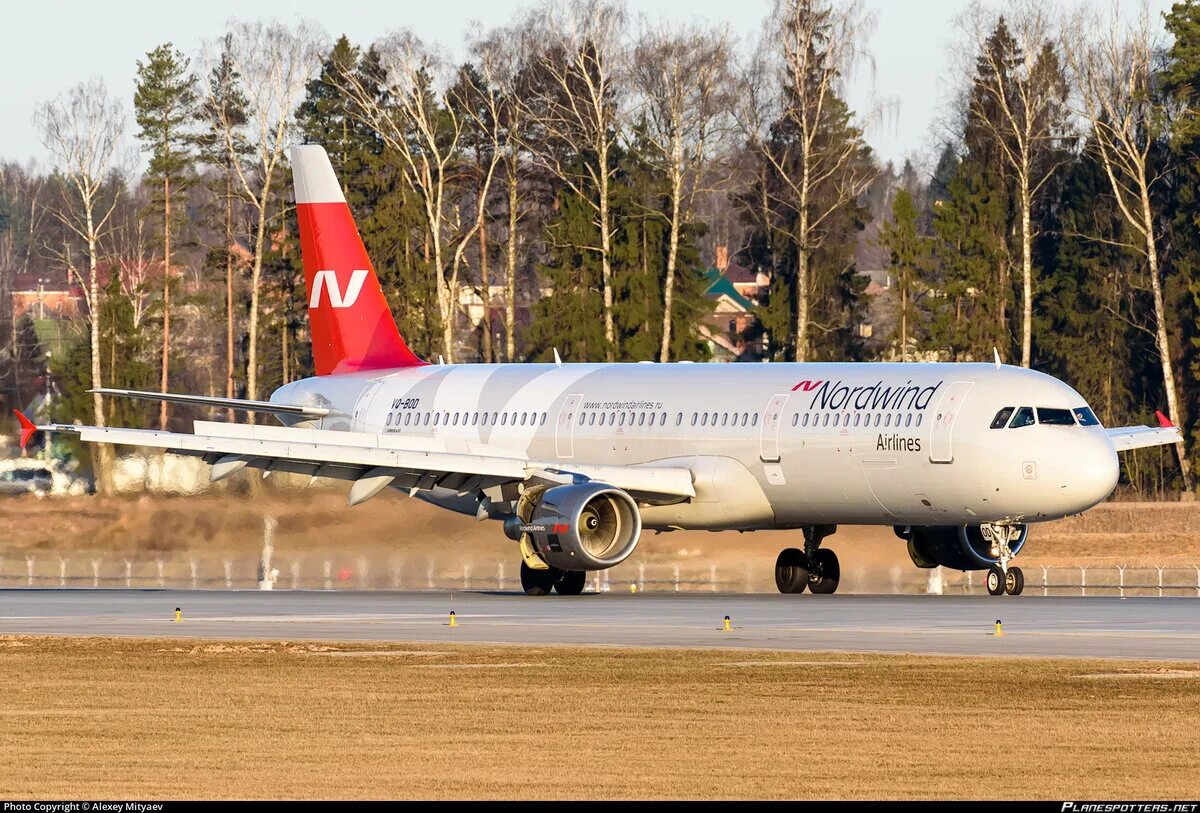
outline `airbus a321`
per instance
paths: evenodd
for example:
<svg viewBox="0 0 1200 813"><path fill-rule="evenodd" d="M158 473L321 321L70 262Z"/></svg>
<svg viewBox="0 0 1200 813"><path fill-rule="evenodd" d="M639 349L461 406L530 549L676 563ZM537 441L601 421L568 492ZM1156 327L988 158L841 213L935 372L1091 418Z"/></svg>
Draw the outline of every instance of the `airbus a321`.
<svg viewBox="0 0 1200 813"><path fill-rule="evenodd" d="M430 364L413 354L400 335L325 150L319 145L292 147L291 157L316 376L280 386L267 402L105 389L104 394L271 414L280 425L195 421L192 433L71 425L34 426L22 417L24 443L35 430L74 434L86 442L152 448L205 459L214 482L244 468L301 473L349 481L349 503L354 506L390 488L480 520L498 520L519 551L523 589L530 595L581 593L589 572L614 567L632 555L644 530L801 530L804 544L780 552L774 574L782 593L834 593L840 579L839 557L822 543L842 524L892 526L917 566L986 571L989 594L1020 594L1024 577L1013 563L1033 524L1083 512L1108 497L1118 481L1118 450L1179 442L1180 431L1160 415L1160 427L1104 428L1079 392L1049 375L997 363L775 363L765 364L617 363Z"/></svg>

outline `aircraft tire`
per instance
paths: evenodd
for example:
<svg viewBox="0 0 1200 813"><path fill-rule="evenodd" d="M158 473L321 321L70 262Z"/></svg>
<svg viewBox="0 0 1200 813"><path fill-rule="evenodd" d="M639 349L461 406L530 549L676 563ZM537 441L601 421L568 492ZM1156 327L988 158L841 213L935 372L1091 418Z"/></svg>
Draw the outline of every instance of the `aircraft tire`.
<svg viewBox="0 0 1200 813"><path fill-rule="evenodd" d="M787 594L802 593L808 585L809 581L808 563L803 551L795 548L789 548L782 551L778 556L775 568L775 577L777 588L780 593Z"/></svg>
<svg viewBox="0 0 1200 813"><path fill-rule="evenodd" d="M1007 572L1004 585L1004 591L1007 595L1014 596L1018 596L1023 592L1024 582L1023 571L1018 567L1010 567Z"/></svg>
<svg viewBox="0 0 1200 813"><path fill-rule="evenodd" d="M1003 570L997 566L993 566L988 569L986 579L986 585L989 595L996 596L1002 595L1005 591L1005 575Z"/></svg>
<svg viewBox="0 0 1200 813"><path fill-rule="evenodd" d="M586 571L561 571L561 576L554 584L554 589L559 595L568 596L576 596L581 594L585 586L588 575Z"/></svg>
<svg viewBox="0 0 1200 813"><path fill-rule="evenodd" d="M832 549L820 548L813 553L813 565L809 578L809 590L815 594L834 594L840 582L840 564L836 554Z"/></svg>
<svg viewBox="0 0 1200 813"><path fill-rule="evenodd" d="M527 596L544 596L550 594L561 572L553 568L545 570L535 570L522 561L520 574L522 587Z"/></svg>

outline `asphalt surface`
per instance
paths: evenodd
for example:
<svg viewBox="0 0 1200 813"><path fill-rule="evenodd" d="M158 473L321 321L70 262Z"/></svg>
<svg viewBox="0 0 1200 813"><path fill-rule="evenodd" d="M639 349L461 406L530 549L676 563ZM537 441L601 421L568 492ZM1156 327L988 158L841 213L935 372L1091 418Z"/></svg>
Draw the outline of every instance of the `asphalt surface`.
<svg viewBox="0 0 1200 813"><path fill-rule="evenodd" d="M615 645L646 647L730 647L806 651L860 651L976 655L1001 655L1200 660L1200 601L1195 598L880 596L612 594L533 598L518 594L182 590L0 589L0 633L295 640ZM995 620L1002 620L1004 636L995 636ZM723 631L724 615L730 615L732 631ZM456 613L457 627L447 624L450 610ZM182 622L174 622L174 608L182 608Z"/></svg>

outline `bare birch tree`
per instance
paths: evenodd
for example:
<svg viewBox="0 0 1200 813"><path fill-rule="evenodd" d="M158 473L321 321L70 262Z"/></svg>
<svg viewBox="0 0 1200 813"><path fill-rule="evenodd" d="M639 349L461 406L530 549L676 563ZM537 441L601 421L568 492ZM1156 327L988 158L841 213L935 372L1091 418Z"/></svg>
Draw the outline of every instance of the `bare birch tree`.
<svg viewBox="0 0 1200 813"><path fill-rule="evenodd" d="M258 399L258 341L260 284L269 223L275 213L278 174L286 151L292 140L293 115L308 81L318 68L324 34L310 24L301 21L289 27L277 22L234 21L222 43L229 49L245 100L244 120L231 118L231 108L224 104L209 105L210 114L217 116L229 161L241 196L254 210L255 226L251 264L250 310L248 328L247 399ZM219 56L208 60L215 65Z"/></svg>
<svg viewBox="0 0 1200 813"><path fill-rule="evenodd" d="M1051 9L1035 0L1009 0L1001 20L1006 25L1015 45L1015 54L1001 53L986 45L996 25L996 17L981 5L974 5L963 21L975 57L982 68L967 113L992 139L1014 184L1021 243L1022 295L1021 366L1031 365L1033 301L1034 297L1033 244L1038 232L1031 216L1036 202L1067 157L1074 138L1068 123L1067 87L1056 42Z"/></svg>
<svg viewBox="0 0 1200 813"><path fill-rule="evenodd" d="M126 121L122 104L110 95L102 79L96 77L70 88L38 109L34 117L54 168L62 177L66 186L66 200L53 208L53 213L67 231L79 239L85 247L87 268L86 275L76 266L67 250L63 257L69 271L79 280L87 307L90 338L91 385L93 390L103 387L100 359L101 290L99 276L102 244L112 227L112 217L118 202L110 176L117 168ZM97 491L106 490L113 459L112 447L99 443L96 447L95 475ZM104 403L100 394L93 392L93 419L96 426L106 426Z"/></svg>
<svg viewBox="0 0 1200 813"><path fill-rule="evenodd" d="M1152 163L1151 154L1167 129L1168 117L1165 102L1155 96L1155 55L1161 50L1149 10L1144 3L1136 19L1126 24L1115 6L1106 14L1096 14L1093 9L1078 15L1069 27L1066 53L1077 89L1079 112L1091 126L1093 146L1107 177L1118 208L1139 242L1131 248L1145 257L1155 313L1155 338L1160 360L1168 409L1173 420L1182 420L1181 403L1178 394L1163 289L1159 227L1155 217L1153 200L1159 186L1167 181ZM1184 440L1176 446L1185 487L1190 494L1196 487Z"/></svg>
<svg viewBox="0 0 1200 813"><path fill-rule="evenodd" d="M611 181L616 170L614 155L622 131L625 82L621 72L625 12L622 6L597 0L549 1L535 11L526 32L533 40L528 44L531 69L541 74L534 90L520 99L542 136L532 158L593 210L599 245L579 246L579 250L599 253L601 268L606 361L615 361L617 347L613 309L614 297L612 254Z"/></svg>
<svg viewBox="0 0 1200 813"><path fill-rule="evenodd" d="M810 266L813 254L825 243L831 219L850 205L867 189L877 172L872 162L860 160L865 151L860 131L851 126L841 98L844 81L864 55L860 47L874 20L857 0L836 6L829 0L776 0L766 44L783 86L781 118L772 125L770 137L761 143L760 154L772 171L772 203L795 214L789 237L795 250L794 360L807 362L810 350L812 296Z"/></svg>
<svg viewBox="0 0 1200 813"><path fill-rule="evenodd" d="M351 98L356 116L378 133L385 145L400 157L402 173L421 203L425 217L431 261L435 270L436 295L442 333L442 354L446 362L454 361L461 272L465 250L479 229L483 213L477 209L468 226L457 209L464 133L469 114L447 102L446 93L453 70L409 31L399 31L375 45L388 78L388 99L384 101L353 72L345 72L338 77L339 88ZM489 171L488 183L495 170L494 162Z"/></svg>
<svg viewBox="0 0 1200 813"><path fill-rule="evenodd" d="M517 275L521 241L520 222L525 212L521 181L524 174L522 166L523 140L528 124L526 107L519 100L524 39L518 27L505 27L471 39L471 49L475 56L475 63L486 84L494 91L488 106L496 139L494 148L502 170L506 214L505 265L505 361L516 361L516 305Z"/></svg>
<svg viewBox="0 0 1200 813"><path fill-rule="evenodd" d="M663 295L663 319L659 362L670 362L672 335L673 302L681 228L693 219L702 172L714 161L714 151L725 132L730 106L730 36L727 29L698 25L670 26L662 23L656 27L643 27L631 58L631 83L638 96L639 111L644 114L644 136L653 151L652 159L665 177L669 186L668 243Z"/></svg>

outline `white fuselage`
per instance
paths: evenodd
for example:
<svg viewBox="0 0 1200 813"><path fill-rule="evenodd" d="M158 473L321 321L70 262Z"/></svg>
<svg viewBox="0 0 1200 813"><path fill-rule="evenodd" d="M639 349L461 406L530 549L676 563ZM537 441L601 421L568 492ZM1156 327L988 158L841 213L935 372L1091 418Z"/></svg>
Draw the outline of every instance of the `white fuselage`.
<svg viewBox="0 0 1200 813"><path fill-rule="evenodd" d="M333 407L347 417L323 418L319 428L406 435L434 440L448 451L497 449L557 465L683 466L691 470L697 497L677 504L642 506L643 525L650 528L763 529L825 524L942 525L1041 521L1081 512L1109 496L1119 475L1116 451L1102 426L1032 424L1017 428L989 428L998 411L1006 407L1076 410L1087 404L1069 385L1028 369L981 364L672 364L572 364L438 365L305 379L284 386L272 396L272 402Z"/></svg>

